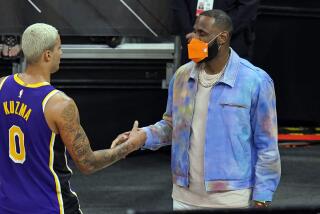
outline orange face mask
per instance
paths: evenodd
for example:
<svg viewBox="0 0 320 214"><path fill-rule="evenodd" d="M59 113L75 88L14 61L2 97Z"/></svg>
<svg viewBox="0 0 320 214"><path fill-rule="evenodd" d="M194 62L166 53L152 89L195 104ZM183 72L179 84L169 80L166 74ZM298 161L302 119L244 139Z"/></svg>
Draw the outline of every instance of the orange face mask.
<svg viewBox="0 0 320 214"><path fill-rule="evenodd" d="M188 45L188 53L189 59L190 59L196 63L200 62L205 59L208 58L208 59L213 58L217 55L218 52L220 47L218 45L216 39L222 32L221 32L213 38L207 43L200 40L196 38L192 38L189 44ZM209 48L209 44L213 42L214 40L215 42L214 46L211 45ZM210 54L209 52L210 50Z"/></svg>
<svg viewBox="0 0 320 214"><path fill-rule="evenodd" d="M208 58L208 43L206 43L198 39L194 38L193 37L188 45L188 58L197 63L206 58L207 56Z"/></svg>

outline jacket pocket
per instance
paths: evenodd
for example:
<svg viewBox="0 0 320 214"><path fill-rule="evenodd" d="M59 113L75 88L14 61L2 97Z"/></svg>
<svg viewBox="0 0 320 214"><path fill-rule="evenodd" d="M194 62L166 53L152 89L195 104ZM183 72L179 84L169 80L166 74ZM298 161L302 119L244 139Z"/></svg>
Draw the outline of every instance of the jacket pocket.
<svg viewBox="0 0 320 214"><path fill-rule="evenodd" d="M222 116L223 122L226 128L234 133L236 132L240 132L240 134L242 130L241 130L243 126L247 126L250 122L250 111L248 105L238 102L220 102Z"/></svg>
<svg viewBox="0 0 320 214"><path fill-rule="evenodd" d="M235 159L247 159L244 157L250 155L250 144L251 134L250 111L248 105L238 102L223 102L219 104L221 104L222 108L222 117L227 136L228 141L231 143L231 147L234 153Z"/></svg>
<svg viewBox="0 0 320 214"><path fill-rule="evenodd" d="M230 102L220 102L220 105L223 107L230 107L239 108L248 109L248 106L244 104L240 103Z"/></svg>

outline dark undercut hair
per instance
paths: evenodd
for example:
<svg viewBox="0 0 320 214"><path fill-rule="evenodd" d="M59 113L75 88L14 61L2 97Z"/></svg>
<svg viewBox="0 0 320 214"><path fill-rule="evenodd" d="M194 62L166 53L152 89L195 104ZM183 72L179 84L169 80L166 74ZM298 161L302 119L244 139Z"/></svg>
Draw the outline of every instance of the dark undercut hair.
<svg viewBox="0 0 320 214"><path fill-rule="evenodd" d="M231 36L233 30L233 26L232 21L229 15L223 11L218 9L214 9L212 10L205 11L200 14L200 16L205 16L214 18L215 22L214 23L215 26L224 31L226 31L230 33Z"/></svg>

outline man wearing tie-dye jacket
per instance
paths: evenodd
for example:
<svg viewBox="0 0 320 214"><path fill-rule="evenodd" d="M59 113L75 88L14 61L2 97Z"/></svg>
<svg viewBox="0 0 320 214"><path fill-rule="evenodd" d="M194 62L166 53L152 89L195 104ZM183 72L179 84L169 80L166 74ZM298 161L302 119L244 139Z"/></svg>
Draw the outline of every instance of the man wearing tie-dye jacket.
<svg viewBox="0 0 320 214"><path fill-rule="evenodd" d="M233 28L230 17L221 10L211 10L203 13L198 17L194 26L194 32L196 37L189 45L189 56L192 61L180 67L176 72L169 86L168 93L167 107L162 120L153 125L141 129L141 139L145 141L144 148L154 150L166 145L172 145L172 158L171 163L173 183L173 210L220 208L244 208L252 206L257 207L265 207L269 205L280 180L281 169L277 138L277 120L275 94L273 82L268 74L248 61L239 57L237 53L229 47L231 34ZM206 57L199 50L209 51Z"/></svg>

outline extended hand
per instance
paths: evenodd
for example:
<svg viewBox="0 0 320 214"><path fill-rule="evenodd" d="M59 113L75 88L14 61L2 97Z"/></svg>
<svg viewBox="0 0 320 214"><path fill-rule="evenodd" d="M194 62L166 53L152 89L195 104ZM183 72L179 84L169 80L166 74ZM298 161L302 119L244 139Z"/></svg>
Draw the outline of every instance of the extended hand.
<svg viewBox="0 0 320 214"><path fill-rule="evenodd" d="M129 135L128 141L135 147L135 151L136 150L140 148L144 145L146 138L146 134L143 130L138 128L138 121L135 121L132 129Z"/></svg>
<svg viewBox="0 0 320 214"><path fill-rule="evenodd" d="M118 135L117 138L114 139L110 148L112 149L113 148L116 146L121 144L127 141L129 137L130 132L125 132L123 133Z"/></svg>
<svg viewBox="0 0 320 214"><path fill-rule="evenodd" d="M122 133L123 134L118 135L116 139L112 142L112 144L110 148L112 149L121 144L125 143L127 144L126 147L127 147L129 152L132 152L139 149L140 148L144 145L146 139L146 135L144 131L143 130L138 128L138 121L135 121L133 127L131 131Z"/></svg>

